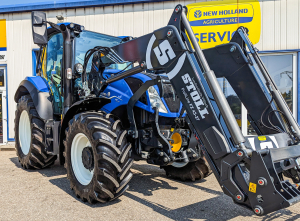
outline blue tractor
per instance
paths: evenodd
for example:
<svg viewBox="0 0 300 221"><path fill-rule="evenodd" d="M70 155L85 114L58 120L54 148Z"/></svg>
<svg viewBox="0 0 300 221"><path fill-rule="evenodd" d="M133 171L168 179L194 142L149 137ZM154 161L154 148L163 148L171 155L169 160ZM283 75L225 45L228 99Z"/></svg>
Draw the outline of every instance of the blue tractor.
<svg viewBox="0 0 300 221"><path fill-rule="evenodd" d="M87 31L82 26L75 24L55 24L47 21L44 12L32 12L32 25L33 41L40 46L36 72L40 76L28 77L22 81L15 95L17 106L15 121L15 137L17 154L22 167L32 169L40 169L52 165L58 156L61 164L64 164L71 187L77 196L90 203L110 201L122 195L127 188L132 175L130 169L134 160L145 160L150 164L160 165L172 177L191 180L200 179L210 174L211 169L225 194L232 198L235 203L251 210L258 215L264 215L289 206L300 201L299 185L300 181L300 128L250 40L247 29L240 26L228 43L204 50L201 49L186 16L187 8L177 4L169 21L168 25L138 38L115 37ZM249 122L257 135L246 136L243 135L219 84L217 78L226 78L247 110Z"/></svg>
<svg viewBox="0 0 300 221"><path fill-rule="evenodd" d="M16 91L15 98L17 105L15 120L15 135L17 155L23 168L28 169L41 169L53 165L57 157L66 168L71 187L77 196L92 203L109 201L118 197L128 188L128 183L132 176L130 169L134 160L145 160L149 163L161 166L168 176L185 180L191 180L202 179L210 174L210 169L185 118L186 113L174 89L165 73L140 70L131 75L108 84L104 87L100 87L101 83L111 78L117 77L128 70L141 67L135 62L127 62L115 63L118 57L113 55L105 55L96 48L109 48L131 40L131 37L116 37L84 30L83 26L72 23L55 24L47 21L44 12L32 12L32 27L34 43L40 46L36 70L37 76L27 77L21 83ZM105 66L101 61L105 59L112 61Z"/></svg>

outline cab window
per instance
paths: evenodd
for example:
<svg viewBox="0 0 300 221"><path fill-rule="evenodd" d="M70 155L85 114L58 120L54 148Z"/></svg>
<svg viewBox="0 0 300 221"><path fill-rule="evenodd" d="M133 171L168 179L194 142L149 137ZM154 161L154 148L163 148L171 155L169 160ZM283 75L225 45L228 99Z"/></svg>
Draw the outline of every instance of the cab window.
<svg viewBox="0 0 300 221"><path fill-rule="evenodd" d="M47 57L46 67L46 71L47 79L49 79L49 81L52 77L52 75L57 75L57 77L60 77L61 75L61 69L63 53L63 38L61 33L55 35L48 41L47 50L47 54L46 59Z"/></svg>

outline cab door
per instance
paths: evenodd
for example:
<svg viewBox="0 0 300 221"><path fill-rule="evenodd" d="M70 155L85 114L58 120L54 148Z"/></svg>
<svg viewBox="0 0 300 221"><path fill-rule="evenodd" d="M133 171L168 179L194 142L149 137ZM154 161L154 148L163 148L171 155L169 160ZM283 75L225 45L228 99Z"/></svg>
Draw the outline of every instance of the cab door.
<svg viewBox="0 0 300 221"><path fill-rule="evenodd" d="M48 42L47 46L43 52L42 59L42 77L44 77L47 81L50 87L51 93L52 93L54 114L60 115L62 111L62 102L61 79L61 71L63 55L63 38L61 33L52 36Z"/></svg>

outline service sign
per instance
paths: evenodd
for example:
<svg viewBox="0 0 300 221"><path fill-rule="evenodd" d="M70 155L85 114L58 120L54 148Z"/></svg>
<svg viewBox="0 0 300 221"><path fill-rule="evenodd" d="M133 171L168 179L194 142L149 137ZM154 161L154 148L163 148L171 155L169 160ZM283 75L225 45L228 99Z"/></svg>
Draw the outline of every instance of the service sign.
<svg viewBox="0 0 300 221"><path fill-rule="evenodd" d="M6 53L7 51L6 34L6 20L4 19L0 19L0 62L5 61L7 61Z"/></svg>
<svg viewBox="0 0 300 221"><path fill-rule="evenodd" d="M221 44L228 43L238 27L242 26L249 29L249 37L253 44L255 44L259 42L261 30L261 18L260 3L256 0L226 0L222 1L211 1L191 4L187 5L188 11L188 19L198 41L202 49L210 48Z"/></svg>

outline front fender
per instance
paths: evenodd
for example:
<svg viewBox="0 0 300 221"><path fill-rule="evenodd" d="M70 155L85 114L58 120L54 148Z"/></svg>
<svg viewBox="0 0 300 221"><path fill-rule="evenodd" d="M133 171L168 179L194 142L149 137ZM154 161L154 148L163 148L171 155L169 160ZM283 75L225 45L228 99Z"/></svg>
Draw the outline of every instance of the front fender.
<svg viewBox="0 0 300 221"><path fill-rule="evenodd" d="M79 101L73 104L68 110L64 116L63 121L61 126L60 135L59 156L60 164L63 165L65 161L64 159L63 152L64 150L63 141L65 138L65 131L68 126L69 121L77 114L79 113L93 110L96 111L100 110L103 106L111 102L111 100L109 99L103 98L99 98L95 97L97 98L92 98L84 100Z"/></svg>
<svg viewBox="0 0 300 221"><path fill-rule="evenodd" d="M20 84L15 94L14 99L16 103L17 103L20 98L25 95L30 94L36 109L40 117L45 120L52 119L53 119L53 110L51 98L50 93L48 86L41 76L36 76L34 77L26 77Z"/></svg>

